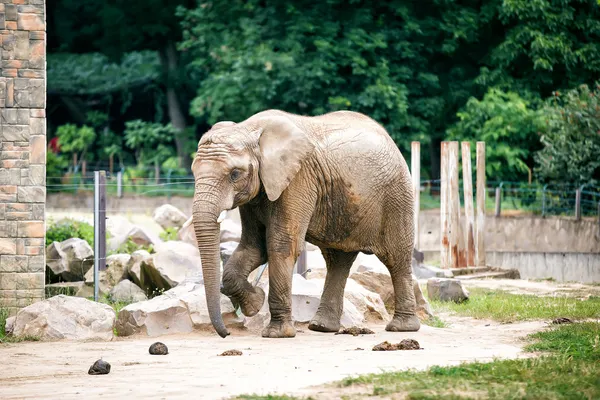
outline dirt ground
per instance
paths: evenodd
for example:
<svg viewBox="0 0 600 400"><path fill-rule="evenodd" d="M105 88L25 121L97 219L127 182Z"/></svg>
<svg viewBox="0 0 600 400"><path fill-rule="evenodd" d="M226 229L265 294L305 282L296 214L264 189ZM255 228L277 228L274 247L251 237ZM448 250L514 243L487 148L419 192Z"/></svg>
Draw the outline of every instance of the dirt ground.
<svg viewBox="0 0 600 400"><path fill-rule="evenodd" d="M134 398L155 399L185 399L189 398L220 399L239 394L257 394L280 393L319 396L320 385L354 375L410 368L421 369L434 365L453 365L465 361L488 361L494 358L513 358L529 356L521 351L524 336L545 327L544 321L504 325L493 322L443 316L451 324L451 328L436 328L424 326L417 333L389 333L384 331L384 325L370 325L376 334L356 336L315 333L303 327L294 339L264 339L255 334L236 332L224 340L210 333L200 332L188 335L163 336L157 339L148 337L118 338L111 342L36 342L0 345L0 398L4 400L51 398L70 399L91 398L114 399ZM384 352L371 351L373 346L386 340L395 343L406 338L416 339L424 350ZM112 365L110 375L89 376L87 369L100 357ZM158 339L169 347L169 354L164 356L150 355L148 351L150 345ZM223 357L218 355L229 349L241 350L244 355Z"/></svg>

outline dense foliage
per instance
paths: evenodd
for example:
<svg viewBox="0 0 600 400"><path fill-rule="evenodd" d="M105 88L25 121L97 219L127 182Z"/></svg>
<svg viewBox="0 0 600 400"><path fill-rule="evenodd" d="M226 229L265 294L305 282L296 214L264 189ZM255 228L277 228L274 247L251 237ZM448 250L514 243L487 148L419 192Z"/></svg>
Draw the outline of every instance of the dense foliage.
<svg viewBox="0 0 600 400"><path fill-rule="evenodd" d="M533 167L550 159L542 152L538 158L534 154L552 140L545 121L555 121L553 108L546 101L555 91L566 92L583 84L594 85L600 77L600 7L597 0L426 0L344 1L340 0L269 2L246 0L199 2L190 1L61 0L48 4L49 36L48 78L49 95L61 97L54 115L49 111L51 126L73 123L93 125L85 118L90 110L102 111L109 117L103 127L94 127L98 133L94 147L108 150L94 152L96 162L109 157L143 164L159 162L172 168L189 167L189 156L203 131L218 120L241 121L254 113L269 108L312 115L345 108L366 113L383 124L407 157L411 140L419 140L425 149L423 179L439 176L439 142L446 139L488 141L489 159L488 178L495 180L523 180L534 170L537 178L548 180L573 179L563 168ZM135 120L172 126L164 146L154 159L140 157L139 148L132 149L125 138L126 122ZM579 173L578 181L597 178L590 171ZM110 148L112 137L120 137L122 142Z"/></svg>
<svg viewBox="0 0 600 400"><path fill-rule="evenodd" d="M46 247L55 242L61 242L71 238L77 238L85 240L92 248L94 245L94 229L92 225L82 221L68 219L64 219L56 223L50 222L46 230Z"/></svg>

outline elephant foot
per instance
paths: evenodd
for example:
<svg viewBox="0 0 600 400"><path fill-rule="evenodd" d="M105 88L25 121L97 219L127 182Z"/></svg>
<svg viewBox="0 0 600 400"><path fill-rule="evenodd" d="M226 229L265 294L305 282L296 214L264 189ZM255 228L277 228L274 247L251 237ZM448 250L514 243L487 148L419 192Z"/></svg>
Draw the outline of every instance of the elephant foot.
<svg viewBox="0 0 600 400"><path fill-rule="evenodd" d="M263 329L262 333L262 337L269 338L291 338L296 336L296 330L292 322L288 320L284 321L275 321L271 320L268 326Z"/></svg>
<svg viewBox="0 0 600 400"><path fill-rule="evenodd" d="M258 287L254 287L252 291L247 292L245 301L240 303L240 307L243 314L248 317L251 317L257 314L263 306L265 298L265 293L262 288Z"/></svg>
<svg viewBox="0 0 600 400"><path fill-rule="evenodd" d="M407 315L397 316L395 315L390 323L386 326L385 330L392 332L412 332L420 330L420 323L419 318L415 315Z"/></svg>
<svg viewBox="0 0 600 400"><path fill-rule="evenodd" d="M340 328L340 323L339 318L337 319L330 317L325 316L318 312L315 316L310 322L308 328L310 330L320 332L338 332Z"/></svg>

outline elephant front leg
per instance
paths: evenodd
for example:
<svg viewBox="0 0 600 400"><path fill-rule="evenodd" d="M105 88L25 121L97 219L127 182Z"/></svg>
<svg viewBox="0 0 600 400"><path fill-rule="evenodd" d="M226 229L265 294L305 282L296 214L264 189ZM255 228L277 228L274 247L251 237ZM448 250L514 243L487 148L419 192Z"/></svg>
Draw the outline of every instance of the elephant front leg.
<svg viewBox="0 0 600 400"><path fill-rule="evenodd" d="M285 258L278 256L273 257L269 254L269 292L268 299L271 316L270 323L266 326L262 332L262 336L268 338L288 338L295 337L296 331L292 321L291 306L291 299L292 295L291 290L292 282L291 280L295 259L292 255Z"/></svg>
<svg viewBox="0 0 600 400"><path fill-rule="evenodd" d="M247 279L251 272L267 261L265 252L262 249L240 244L234 252L224 267L223 276L223 284L221 292L230 298L234 306L239 305L243 314L249 317L256 315L262 307L265 299L265 292L259 287L253 286Z"/></svg>

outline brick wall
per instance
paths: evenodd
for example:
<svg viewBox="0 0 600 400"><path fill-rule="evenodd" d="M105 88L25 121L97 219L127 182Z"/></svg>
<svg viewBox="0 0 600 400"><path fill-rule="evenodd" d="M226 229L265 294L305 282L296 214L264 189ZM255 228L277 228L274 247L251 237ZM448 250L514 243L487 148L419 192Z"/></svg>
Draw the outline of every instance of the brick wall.
<svg viewBox="0 0 600 400"><path fill-rule="evenodd" d="M20 308L42 299L44 295L45 252L44 247L45 223L45 201L46 125L45 114L46 92L46 58L45 7L44 0L0 0L0 198L0 307L8 308L12 314Z"/></svg>

